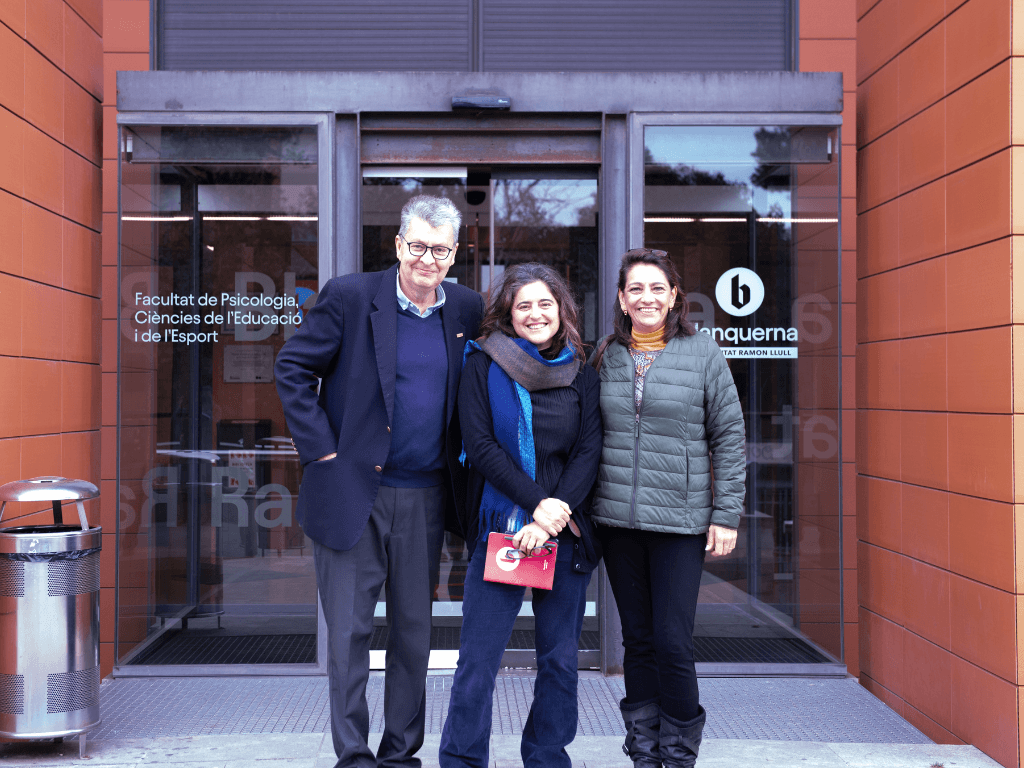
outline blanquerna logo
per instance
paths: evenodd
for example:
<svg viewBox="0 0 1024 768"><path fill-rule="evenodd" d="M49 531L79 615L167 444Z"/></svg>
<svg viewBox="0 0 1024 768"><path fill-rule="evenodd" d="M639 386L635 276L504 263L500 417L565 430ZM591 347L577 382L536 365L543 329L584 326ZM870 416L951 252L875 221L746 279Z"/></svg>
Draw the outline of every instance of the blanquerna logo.
<svg viewBox="0 0 1024 768"><path fill-rule="evenodd" d="M734 316L747 316L756 311L762 304L765 292L763 282L757 274L749 269L738 267L729 270L722 274L716 285L715 293L719 306L727 313Z"/></svg>

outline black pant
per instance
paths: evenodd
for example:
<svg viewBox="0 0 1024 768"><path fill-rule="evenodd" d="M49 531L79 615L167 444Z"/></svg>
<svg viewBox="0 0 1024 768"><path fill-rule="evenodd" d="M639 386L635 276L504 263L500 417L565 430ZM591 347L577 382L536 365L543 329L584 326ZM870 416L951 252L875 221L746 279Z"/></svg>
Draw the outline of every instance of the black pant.
<svg viewBox="0 0 1024 768"><path fill-rule="evenodd" d="M621 619L624 649L624 674L627 703L638 703L656 699L664 713L677 720L688 721L699 715L699 694L694 661L693 639L694 619L707 538L706 534L686 535L652 532L598 525L608 576Z"/></svg>
<svg viewBox="0 0 1024 768"><path fill-rule="evenodd" d="M353 548L342 552L314 543L317 582L328 628L330 701L332 736L339 768L419 768L422 762L414 756L423 743L425 727L425 684L430 650L431 598L437 576L443 532L445 488L397 488L381 486L362 536ZM376 757L368 747L369 713L365 693L369 672L369 654L374 611L382 585L386 585L387 619L390 627L385 659L384 732Z"/></svg>

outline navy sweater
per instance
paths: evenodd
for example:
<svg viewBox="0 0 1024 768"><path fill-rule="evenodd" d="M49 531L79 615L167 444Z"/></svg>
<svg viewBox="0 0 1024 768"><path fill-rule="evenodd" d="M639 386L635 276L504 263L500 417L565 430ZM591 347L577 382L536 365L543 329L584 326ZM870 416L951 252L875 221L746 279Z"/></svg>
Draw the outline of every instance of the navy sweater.
<svg viewBox="0 0 1024 768"><path fill-rule="evenodd" d="M446 346L440 312L435 311L425 319L408 310L399 309L397 327L397 363L391 447L382 475L382 485L396 487L430 487L445 483L444 427L448 370Z"/></svg>

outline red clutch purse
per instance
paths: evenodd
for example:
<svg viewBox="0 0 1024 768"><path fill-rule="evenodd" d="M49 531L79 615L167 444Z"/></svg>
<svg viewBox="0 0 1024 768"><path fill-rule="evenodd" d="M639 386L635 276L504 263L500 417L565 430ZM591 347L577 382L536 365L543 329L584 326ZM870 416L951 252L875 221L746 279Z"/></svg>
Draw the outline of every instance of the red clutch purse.
<svg viewBox="0 0 1024 768"><path fill-rule="evenodd" d="M488 534L486 563L483 579L488 581L547 590L552 588L556 562L557 542L550 539L527 556L512 546L513 535L496 532Z"/></svg>

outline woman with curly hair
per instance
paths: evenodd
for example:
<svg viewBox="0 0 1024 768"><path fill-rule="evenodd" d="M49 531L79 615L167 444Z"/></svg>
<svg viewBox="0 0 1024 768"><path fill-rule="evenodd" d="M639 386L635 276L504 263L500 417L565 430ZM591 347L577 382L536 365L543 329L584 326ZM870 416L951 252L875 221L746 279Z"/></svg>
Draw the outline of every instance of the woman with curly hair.
<svg viewBox="0 0 1024 768"><path fill-rule="evenodd" d="M598 375L585 361L578 329L576 304L564 279L548 266L529 262L507 268L492 296L480 327L481 338L469 343L459 391L459 418L471 477L466 508L478 512L468 523L467 542L472 551L465 582L461 647L439 753L441 768L488 767L492 701L496 676L524 598L525 587L483 580L489 532L514 533L512 544L526 555L554 538L558 544L552 589L532 591L538 669L533 704L522 736L521 753L525 766L572 766L565 748L575 737L577 722L577 655L589 581L599 555L586 503L597 474L602 431L598 400Z"/></svg>

